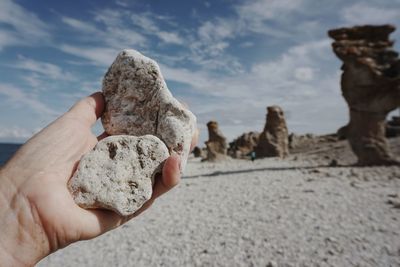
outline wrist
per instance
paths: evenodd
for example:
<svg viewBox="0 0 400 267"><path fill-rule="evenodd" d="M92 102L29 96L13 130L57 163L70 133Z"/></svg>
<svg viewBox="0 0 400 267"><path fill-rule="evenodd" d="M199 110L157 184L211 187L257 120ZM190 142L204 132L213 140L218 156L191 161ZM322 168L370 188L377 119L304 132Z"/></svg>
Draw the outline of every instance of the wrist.
<svg viewBox="0 0 400 267"><path fill-rule="evenodd" d="M49 243L45 234L39 218L38 218L36 210L32 205L29 200L15 185L5 169L0 169L0 223L2 226L0 229L0 262L7 263L5 266L32 266L35 264L49 253Z"/></svg>

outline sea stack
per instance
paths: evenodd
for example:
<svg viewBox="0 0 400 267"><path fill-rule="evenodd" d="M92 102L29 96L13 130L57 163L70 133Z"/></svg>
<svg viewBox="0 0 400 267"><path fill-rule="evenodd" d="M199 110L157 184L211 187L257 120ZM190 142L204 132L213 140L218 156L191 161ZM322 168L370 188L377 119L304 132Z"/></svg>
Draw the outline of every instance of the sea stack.
<svg viewBox="0 0 400 267"><path fill-rule="evenodd" d="M345 135L358 159L358 165L382 165L399 164L391 155L385 135L385 119L389 112L400 106L400 61L397 53L392 49L394 42L388 37L396 28L391 25L382 25L378 26L366 25L349 28L342 28L330 30L327 34L335 40L332 44L333 51L343 63L342 67L341 86L342 94L349 106L350 120L345 130Z"/></svg>
<svg viewBox="0 0 400 267"><path fill-rule="evenodd" d="M266 123L263 131L260 135L258 143L255 149L256 155L257 158L270 157L278 157L283 158L289 155L288 129L287 128L283 110L278 106L269 106L267 108Z"/></svg>
<svg viewBox="0 0 400 267"><path fill-rule="evenodd" d="M207 124L208 131L209 137L208 141L205 142L207 149L207 155L206 160L209 161L218 161L227 159L227 144L225 136L222 133L219 129L218 124L216 121L209 121Z"/></svg>

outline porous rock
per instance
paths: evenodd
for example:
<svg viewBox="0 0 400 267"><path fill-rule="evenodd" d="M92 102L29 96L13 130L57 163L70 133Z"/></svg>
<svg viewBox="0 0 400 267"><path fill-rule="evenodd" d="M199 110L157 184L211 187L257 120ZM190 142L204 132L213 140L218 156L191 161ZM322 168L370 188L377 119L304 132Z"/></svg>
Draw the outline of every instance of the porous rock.
<svg viewBox="0 0 400 267"><path fill-rule="evenodd" d="M151 135L147 135L138 137L123 135L107 137L99 142L92 151L83 156L77 170L68 183L69 189L73 196L76 203L83 208L103 208L112 210L123 216L127 216L132 214L140 208L152 195L152 189L154 178L157 173L161 172L163 163L169 156L168 150L164 143L158 138Z"/></svg>
<svg viewBox="0 0 400 267"><path fill-rule="evenodd" d="M102 89L106 104L105 111L102 117L102 122L106 132L111 135L125 134L139 136L149 134L159 137L167 146L171 154L178 154L181 158L182 171L188 158L192 137L195 130L196 120L195 116L173 97L167 87L162 75L159 67L156 62L134 50L124 50L117 57L104 77Z"/></svg>

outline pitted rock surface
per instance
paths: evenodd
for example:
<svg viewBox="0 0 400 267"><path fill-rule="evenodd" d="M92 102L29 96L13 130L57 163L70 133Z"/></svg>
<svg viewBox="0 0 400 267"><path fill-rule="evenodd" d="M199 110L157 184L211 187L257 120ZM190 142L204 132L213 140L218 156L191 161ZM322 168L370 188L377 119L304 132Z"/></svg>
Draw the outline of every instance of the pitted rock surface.
<svg viewBox="0 0 400 267"><path fill-rule="evenodd" d="M83 208L103 208L112 210L123 216L127 216L132 214L140 208L152 195L152 188L155 175L161 172L164 161L169 157L168 149L160 139L151 135L147 135L139 137L123 135L107 137L99 142L94 149L82 157L78 168L74 175L70 180L68 185L76 203Z"/></svg>
<svg viewBox="0 0 400 267"><path fill-rule="evenodd" d="M195 129L196 120L195 116L178 102L172 95L168 89L157 63L151 59L146 57L134 50L124 50L118 56L105 75L103 82L103 92L106 103L105 111L102 117L102 122L106 132L110 135L124 134L138 136L149 134L157 136L166 144L171 154L175 153L181 156L181 165L183 170L186 163L190 148L191 142Z"/></svg>

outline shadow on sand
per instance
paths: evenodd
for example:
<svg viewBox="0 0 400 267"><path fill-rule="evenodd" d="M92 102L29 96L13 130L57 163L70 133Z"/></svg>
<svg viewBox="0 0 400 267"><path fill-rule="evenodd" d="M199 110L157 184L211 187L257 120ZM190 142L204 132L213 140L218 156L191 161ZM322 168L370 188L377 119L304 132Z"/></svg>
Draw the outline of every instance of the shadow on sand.
<svg viewBox="0 0 400 267"><path fill-rule="evenodd" d="M308 170L324 168L326 169L335 168L346 168L355 167L355 165L340 165L336 166L322 165L318 165L316 166L310 166L282 167L270 167L260 168L248 169L229 171L215 171L211 173L201 174L197 175L185 176L181 177L184 179L192 179L204 177L209 177L227 175L234 174L247 173L263 171L280 171L301 170Z"/></svg>

